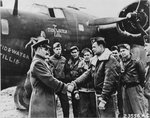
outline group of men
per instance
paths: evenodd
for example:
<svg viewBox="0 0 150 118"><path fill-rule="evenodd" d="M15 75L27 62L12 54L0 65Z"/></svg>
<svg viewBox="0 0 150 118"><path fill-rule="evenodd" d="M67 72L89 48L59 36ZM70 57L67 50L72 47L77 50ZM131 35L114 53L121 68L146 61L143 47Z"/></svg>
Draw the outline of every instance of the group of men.
<svg viewBox="0 0 150 118"><path fill-rule="evenodd" d="M92 52L88 47L82 50L83 57L80 57L80 52L78 46L72 46L70 49L70 53L71 57L67 60L62 54L62 48L61 43L57 42L53 44L53 51L54 53L51 57L49 49L49 44L48 40L43 37L38 37L32 46L34 54L30 68L27 74L31 83L32 89L29 110L29 118L46 117L56 117L56 106L55 93L59 97L64 117L69 117L69 102L67 92L71 92L71 97L73 112L74 117L98 117L102 118L109 117L116 117L115 111L119 110L119 117L128 117L131 115L142 117L146 117L147 113L147 103L144 96L143 91L143 87L145 79L145 69L143 65L140 61L134 60L132 58L130 46L127 44L121 44L118 46L113 46L110 51L106 46L105 38L101 37L95 37L92 41ZM117 94L117 99L115 99ZM116 102L116 104L113 103Z"/></svg>

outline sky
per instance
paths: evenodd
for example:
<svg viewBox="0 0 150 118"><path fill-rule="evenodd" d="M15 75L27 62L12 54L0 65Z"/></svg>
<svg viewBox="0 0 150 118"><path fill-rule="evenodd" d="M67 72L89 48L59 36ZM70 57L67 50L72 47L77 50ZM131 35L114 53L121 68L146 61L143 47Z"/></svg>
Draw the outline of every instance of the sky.
<svg viewBox="0 0 150 118"><path fill-rule="evenodd" d="M99 18L104 17L117 17L120 11L129 4L135 1L139 1L137 0L18 0L19 2L18 1L19 6L19 10L30 11L31 11L32 5L34 3L36 3L46 5L50 7L63 7L70 6L83 7L87 9L81 9L81 11L83 11L92 15L99 17ZM3 2L3 7L11 8L12 10L14 3L15 0L2 0Z"/></svg>

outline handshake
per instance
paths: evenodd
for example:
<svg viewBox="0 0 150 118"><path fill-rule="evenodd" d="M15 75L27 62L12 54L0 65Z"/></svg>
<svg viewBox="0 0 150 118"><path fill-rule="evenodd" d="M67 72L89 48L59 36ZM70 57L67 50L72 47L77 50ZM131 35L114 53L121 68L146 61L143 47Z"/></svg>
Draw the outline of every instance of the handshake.
<svg viewBox="0 0 150 118"><path fill-rule="evenodd" d="M75 95L75 97L78 101L80 99L79 95L78 90L73 91L75 90L73 89L77 89L76 83L72 81L72 82L67 84L67 91L71 93L72 92L74 91Z"/></svg>
<svg viewBox="0 0 150 118"><path fill-rule="evenodd" d="M72 82L67 84L67 91L69 92L73 92L73 91L76 87L76 83L72 81Z"/></svg>

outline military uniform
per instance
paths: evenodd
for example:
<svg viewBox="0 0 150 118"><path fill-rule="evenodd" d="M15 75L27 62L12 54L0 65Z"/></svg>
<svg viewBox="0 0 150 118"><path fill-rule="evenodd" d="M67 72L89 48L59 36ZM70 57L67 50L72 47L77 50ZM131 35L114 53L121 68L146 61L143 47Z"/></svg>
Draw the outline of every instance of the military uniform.
<svg viewBox="0 0 150 118"><path fill-rule="evenodd" d="M79 117L90 117L94 118L92 117L97 117L96 106L96 97L95 93L93 80L91 81L88 82L88 83L81 85L83 86L79 88L79 93L80 97L79 102L80 109L79 110ZM90 59L88 62L84 60L82 60L80 64L79 62L79 71L81 74L87 70L88 70L88 69L90 66Z"/></svg>
<svg viewBox="0 0 150 118"><path fill-rule="evenodd" d="M118 79L117 75L118 76L121 70L120 66L116 59L112 56L111 55L111 51L106 48L104 52L99 56L101 57L94 56L91 61L91 67L79 77L75 80L72 82L75 83L79 88L83 84L91 80L90 76L91 76L94 82L94 88L96 92L96 94L100 95L103 99L103 100L107 101L106 105L106 109L99 112L100 117L113 117L115 116L114 111L112 99L109 98L111 98L111 94L117 89L115 88L118 83L119 80L116 79Z"/></svg>
<svg viewBox="0 0 150 118"><path fill-rule="evenodd" d="M56 78L61 81L65 83L67 83L67 80L65 76L65 72L64 71L66 62L66 58L62 56L58 56L54 54L54 56L53 54L50 58L50 61L52 61L54 65L54 74L55 78ZM69 102L67 94L63 94L60 92L57 93L57 94L60 100L61 104L61 105L63 112L64 117L69 117Z"/></svg>
<svg viewBox="0 0 150 118"><path fill-rule="evenodd" d="M123 103L124 113L125 115L132 114L138 114L142 115L145 114L147 110L146 105L146 100L143 94L143 89L142 87L144 83L145 79L145 69L143 65L138 61L131 59L131 56L129 59L123 60L124 67L124 71L121 76L121 78L123 85Z"/></svg>
<svg viewBox="0 0 150 118"><path fill-rule="evenodd" d="M79 63L83 60L81 59L83 58L79 57L76 59L72 59L74 58L69 59L66 65L66 71L67 75L70 80L68 81L73 81L74 80L80 75L79 70ZM76 92L78 92L78 90L75 90L75 91L71 93L72 102L73 110L74 117L78 117L79 111L79 99L78 101L75 97Z"/></svg>
<svg viewBox="0 0 150 118"><path fill-rule="evenodd" d="M144 94L145 96L148 100L148 112L150 116L150 65L148 65L148 69L146 75L146 80L144 90Z"/></svg>
<svg viewBox="0 0 150 118"><path fill-rule="evenodd" d="M54 79L53 73L47 62L46 62L44 58L39 55L35 55L33 59L29 70L28 73L30 77L30 81L32 86L32 92L30 101L29 112L29 118L34 118L38 117L42 118L46 117L44 118L56 117L56 107L55 96L55 92L59 92L66 93L67 91L67 87L64 83L60 81L55 78Z"/></svg>

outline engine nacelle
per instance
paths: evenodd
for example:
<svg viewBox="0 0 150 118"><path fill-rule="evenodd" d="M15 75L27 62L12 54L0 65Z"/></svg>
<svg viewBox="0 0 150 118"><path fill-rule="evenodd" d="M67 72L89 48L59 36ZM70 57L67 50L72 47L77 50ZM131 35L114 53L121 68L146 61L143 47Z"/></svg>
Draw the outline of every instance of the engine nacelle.
<svg viewBox="0 0 150 118"><path fill-rule="evenodd" d="M129 13L134 14L135 10L136 11L138 4L139 4L139 7L137 13L135 14L136 16L131 17L131 19L124 20L117 23L117 29L119 32L120 33L126 36L141 37L142 34L137 25L137 19L138 21L144 30L145 32L149 33L150 28L149 21L149 13L150 1L148 0L141 0L140 3L140 5L138 2L135 2L129 5L123 9L122 10L119 15L119 17L126 17Z"/></svg>

